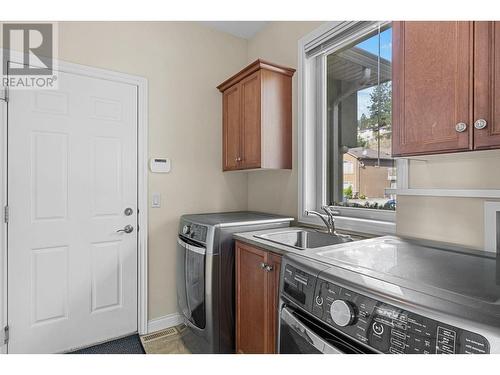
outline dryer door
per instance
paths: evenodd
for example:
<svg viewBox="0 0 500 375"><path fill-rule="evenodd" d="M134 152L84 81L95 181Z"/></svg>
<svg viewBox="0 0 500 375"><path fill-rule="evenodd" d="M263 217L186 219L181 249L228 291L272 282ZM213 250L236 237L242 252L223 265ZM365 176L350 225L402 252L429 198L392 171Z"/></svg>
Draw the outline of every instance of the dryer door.
<svg viewBox="0 0 500 375"><path fill-rule="evenodd" d="M177 255L178 274L177 279L177 294L179 307L184 316L193 324L200 329L204 329L206 324L205 303L205 260L206 250L205 248L180 238L178 238Z"/></svg>

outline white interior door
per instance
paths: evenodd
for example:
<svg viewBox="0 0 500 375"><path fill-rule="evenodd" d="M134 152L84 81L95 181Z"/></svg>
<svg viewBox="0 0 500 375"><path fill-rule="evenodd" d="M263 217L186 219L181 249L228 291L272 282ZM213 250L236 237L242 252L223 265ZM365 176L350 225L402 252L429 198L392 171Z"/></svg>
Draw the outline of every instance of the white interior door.
<svg viewBox="0 0 500 375"><path fill-rule="evenodd" d="M11 90L8 106L8 201L10 212L8 228L8 321L10 329L10 340L8 348L9 353L49 353L66 351L132 333L137 331L137 86L75 74L58 72L58 90ZM132 233L116 232L130 224L133 228ZM125 213L125 208L132 208L129 217Z"/></svg>

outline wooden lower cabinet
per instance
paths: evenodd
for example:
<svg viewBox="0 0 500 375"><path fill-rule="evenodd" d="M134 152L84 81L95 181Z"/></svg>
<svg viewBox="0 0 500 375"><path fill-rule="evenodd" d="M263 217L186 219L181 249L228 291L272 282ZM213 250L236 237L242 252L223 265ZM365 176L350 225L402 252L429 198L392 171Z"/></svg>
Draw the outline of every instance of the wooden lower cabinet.
<svg viewBox="0 0 500 375"><path fill-rule="evenodd" d="M248 244L236 241L236 353L269 354L276 353L278 325L278 302L281 256Z"/></svg>

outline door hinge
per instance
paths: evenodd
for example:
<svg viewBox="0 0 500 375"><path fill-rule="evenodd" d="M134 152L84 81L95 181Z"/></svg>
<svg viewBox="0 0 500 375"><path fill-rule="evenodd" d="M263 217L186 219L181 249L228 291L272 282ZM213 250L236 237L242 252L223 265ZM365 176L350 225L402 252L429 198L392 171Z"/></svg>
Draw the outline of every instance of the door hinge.
<svg viewBox="0 0 500 375"><path fill-rule="evenodd" d="M4 223L8 223L9 221L9 207L8 205L4 207Z"/></svg>
<svg viewBox="0 0 500 375"><path fill-rule="evenodd" d="M8 344L9 340L9 327L7 324L4 328L4 344Z"/></svg>
<svg viewBox="0 0 500 375"><path fill-rule="evenodd" d="M0 98L0 100L2 100L6 102L7 104L9 101L9 91L8 86L4 86L4 96Z"/></svg>

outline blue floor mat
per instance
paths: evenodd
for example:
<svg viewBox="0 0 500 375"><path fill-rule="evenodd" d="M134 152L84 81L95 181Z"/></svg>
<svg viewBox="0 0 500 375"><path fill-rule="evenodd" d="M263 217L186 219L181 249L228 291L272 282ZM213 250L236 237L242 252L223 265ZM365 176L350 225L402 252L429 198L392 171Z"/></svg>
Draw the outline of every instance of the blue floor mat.
<svg viewBox="0 0 500 375"><path fill-rule="evenodd" d="M97 345L75 351L67 354L145 354L142 344L140 340L139 335L135 334L129 336Z"/></svg>

